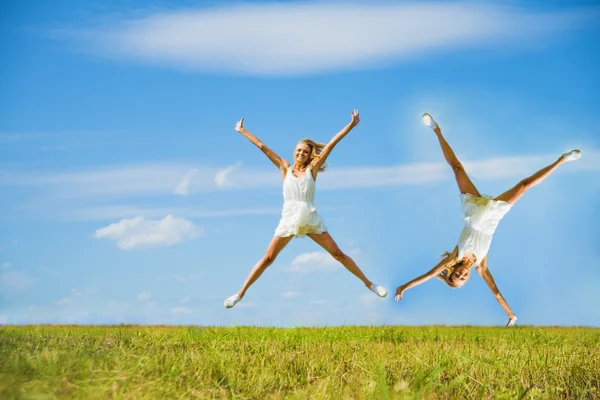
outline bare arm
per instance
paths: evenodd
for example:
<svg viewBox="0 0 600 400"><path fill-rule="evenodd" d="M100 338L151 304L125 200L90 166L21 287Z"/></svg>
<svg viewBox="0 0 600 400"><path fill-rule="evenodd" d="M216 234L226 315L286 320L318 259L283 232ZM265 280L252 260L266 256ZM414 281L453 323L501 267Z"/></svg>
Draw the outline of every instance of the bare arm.
<svg viewBox="0 0 600 400"><path fill-rule="evenodd" d="M351 122L347 125L331 139L331 141L324 147L319 156L319 157L314 160L312 170L317 171L322 167L329 155L335 146L360 122L358 110L353 110L355 111L351 111Z"/></svg>
<svg viewBox="0 0 600 400"><path fill-rule="evenodd" d="M243 125L244 117L235 125L235 130L242 134L244 136L257 147L272 161L274 165L278 167L284 176L286 172L289 167L289 162L284 159L280 157L272 150L268 147L260 140L249 132Z"/></svg>
<svg viewBox="0 0 600 400"><path fill-rule="evenodd" d="M506 326L511 326L516 322L517 318L510 308L508 304L500 292L494 280L492 275L487 266L487 255L482 261L476 268L477 271L484 280L489 288L492 292L500 305L509 317L509 320Z"/></svg>
<svg viewBox="0 0 600 400"><path fill-rule="evenodd" d="M454 264L458 261L458 248L455 248L453 252L447 256L438 264L432 269L426 273L398 287L396 291L395 300L398 301L403 301L403 292L408 289L421 284L434 277L444 270L446 268Z"/></svg>

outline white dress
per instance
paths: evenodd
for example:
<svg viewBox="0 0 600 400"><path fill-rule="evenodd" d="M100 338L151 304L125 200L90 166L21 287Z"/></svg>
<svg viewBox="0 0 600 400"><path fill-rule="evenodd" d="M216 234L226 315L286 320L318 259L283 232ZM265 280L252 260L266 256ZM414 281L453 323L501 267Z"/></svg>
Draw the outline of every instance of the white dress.
<svg viewBox="0 0 600 400"><path fill-rule="evenodd" d="M313 178L310 168L307 168L304 175L300 177L295 177L292 173L292 166L287 171L283 186L283 192L284 202L283 206L282 217L275 231L275 236L282 237L293 236L303 237L310 233L314 233L319 234L327 231L327 228L317 211L317 207L314 202L316 183Z"/></svg>
<svg viewBox="0 0 600 400"><path fill-rule="evenodd" d="M469 194L461 194L462 207L465 215L463 221L465 226L458 240L458 256L460 260L467 253L473 253L478 258L473 266L477 266L487 254L492 241L492 237L500 221L513 205L503 200L495 200L491 197L485 196L480 197Z"/></svg>

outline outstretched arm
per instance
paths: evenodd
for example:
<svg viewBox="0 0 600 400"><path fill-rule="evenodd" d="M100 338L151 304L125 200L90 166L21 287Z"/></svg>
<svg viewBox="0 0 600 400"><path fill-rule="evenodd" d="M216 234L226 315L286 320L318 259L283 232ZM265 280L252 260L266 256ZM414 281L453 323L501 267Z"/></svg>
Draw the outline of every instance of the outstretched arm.
<svg viewBox="0 0 600 400"><path fill-rule="evenodd" d="M395 300L398 301L403 301L403 293L404 291L413 287L419 285L436 276L446 268L454 264L458 261L458 248L456 247L453 252L448 255L438 264L432 269L426 273L410 281L405 284L398 287L396 291Z"/></svg>
<svg viewBox="0 0 600 400"><path fill-rule="evenodd" d="M345 126L342 130L335 135L331 140L323 149L320 154L318 158L313 161L313 170L318 171L322 166L335 146L360 122L358 110L353 110L355 111L351 111L351 122Z"/></svg>
<svg viewBox="0 0 600 400"><path fill-rule="evenodd" d="M279 168L283 176L285 173L290 164L284 159L280 157L272 150L268 147L260 140L249 132L243 125L244 118L237 122L237 123L234 129L243 135L251 142L256 146Z"/></svg>
<svg viewBox="0 0 600 400"><path fill-rule="evenodd" d="M476 268L477 271L484 280L494 295L496 299L508 316L509 320L506 326L508 327L512 325L516 322L517 318L510 308L508 304L500 292L494 280L492 275L487 266L487 255L482 261Z"/></svg>

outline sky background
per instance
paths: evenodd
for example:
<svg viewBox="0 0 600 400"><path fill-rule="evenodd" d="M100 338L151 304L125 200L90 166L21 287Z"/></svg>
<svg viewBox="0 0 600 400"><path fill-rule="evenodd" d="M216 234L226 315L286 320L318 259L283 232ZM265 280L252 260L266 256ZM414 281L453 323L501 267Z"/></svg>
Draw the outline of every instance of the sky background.
<svg viewBox="0 0 600 400"><path fill-rule="evenodd" d="M507 317L476 272L461 290L450 289L437 278L406 292L404 303L393 302L394 288L434 267L443 251L453 250L462 228L459 192L433 133L421 124L420 115L426 111L434 115L480 192L496 196L574 147L583 150L582 160L564 164L542 184L529 191L499 223L487 261L499 287L522 325L600 325L600 139L599 8L593 1L425 2L279 2L38 0L1 2L0 16L0 323L161 324L292 326L434 324L503 325ZM352 108L360 109L361 123L332 151L327 172L318 176L316 202L332 236L374 282L384 285L390 294L385 300L375 296L309 238L294 239L234 309L225 310L223 300L238 290L256 261L262 257L280 218L282 199L280 173L260 151L232 128L244 116L246 128L288 161L297 142L306 136L326 143L349 122Z"/></svg>

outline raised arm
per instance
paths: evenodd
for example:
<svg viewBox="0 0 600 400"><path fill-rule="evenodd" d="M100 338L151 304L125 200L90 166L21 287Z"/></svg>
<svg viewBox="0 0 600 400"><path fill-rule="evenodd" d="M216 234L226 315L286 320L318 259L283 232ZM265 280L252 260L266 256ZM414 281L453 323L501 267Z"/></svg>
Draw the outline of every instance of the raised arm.
<svg viewBox="0 0 600 400"><path fill-rule="evenodd" d="M268 147L260 140L249 132L243 125L244 118L237 122L235 129L261 150L280 170L285 177L286 170L290 166L289 162L284 159L280 157L272 150Z"/></svg>
<svg viewBox="0 0 600 400"><path fill-rule="evenodd" d="M358 110L353 110L355 111L351 111L351 122L345 126L342 130L335 135L331 140L323 149L320 154L318 158L313 161L313 170L318 171L325 162L331 152L336 145L360 122Z"/></svg>
<svg viewBox="0 0 600 400"><path fill-rule="evenodd" d="M482 262L475 268L479 274L484 280L498 302L508 316L509 320L506 326L508 327L514 324L517 320L517 318L510 308L508 304L500 292L494 280L492 275L487 266L487 256L482 259Z"/></svg>
<svg viewBox="0 0 600 400"><path fill-rule="evenodd" d="M403 301L403 292L408 289L421 284L434 277L440 273L446 268L458 262L458 248L455 248L453 252L448 255L438 264L432 269L426 273L398 287L396 291L395 300L398 301Z"/></svg>

